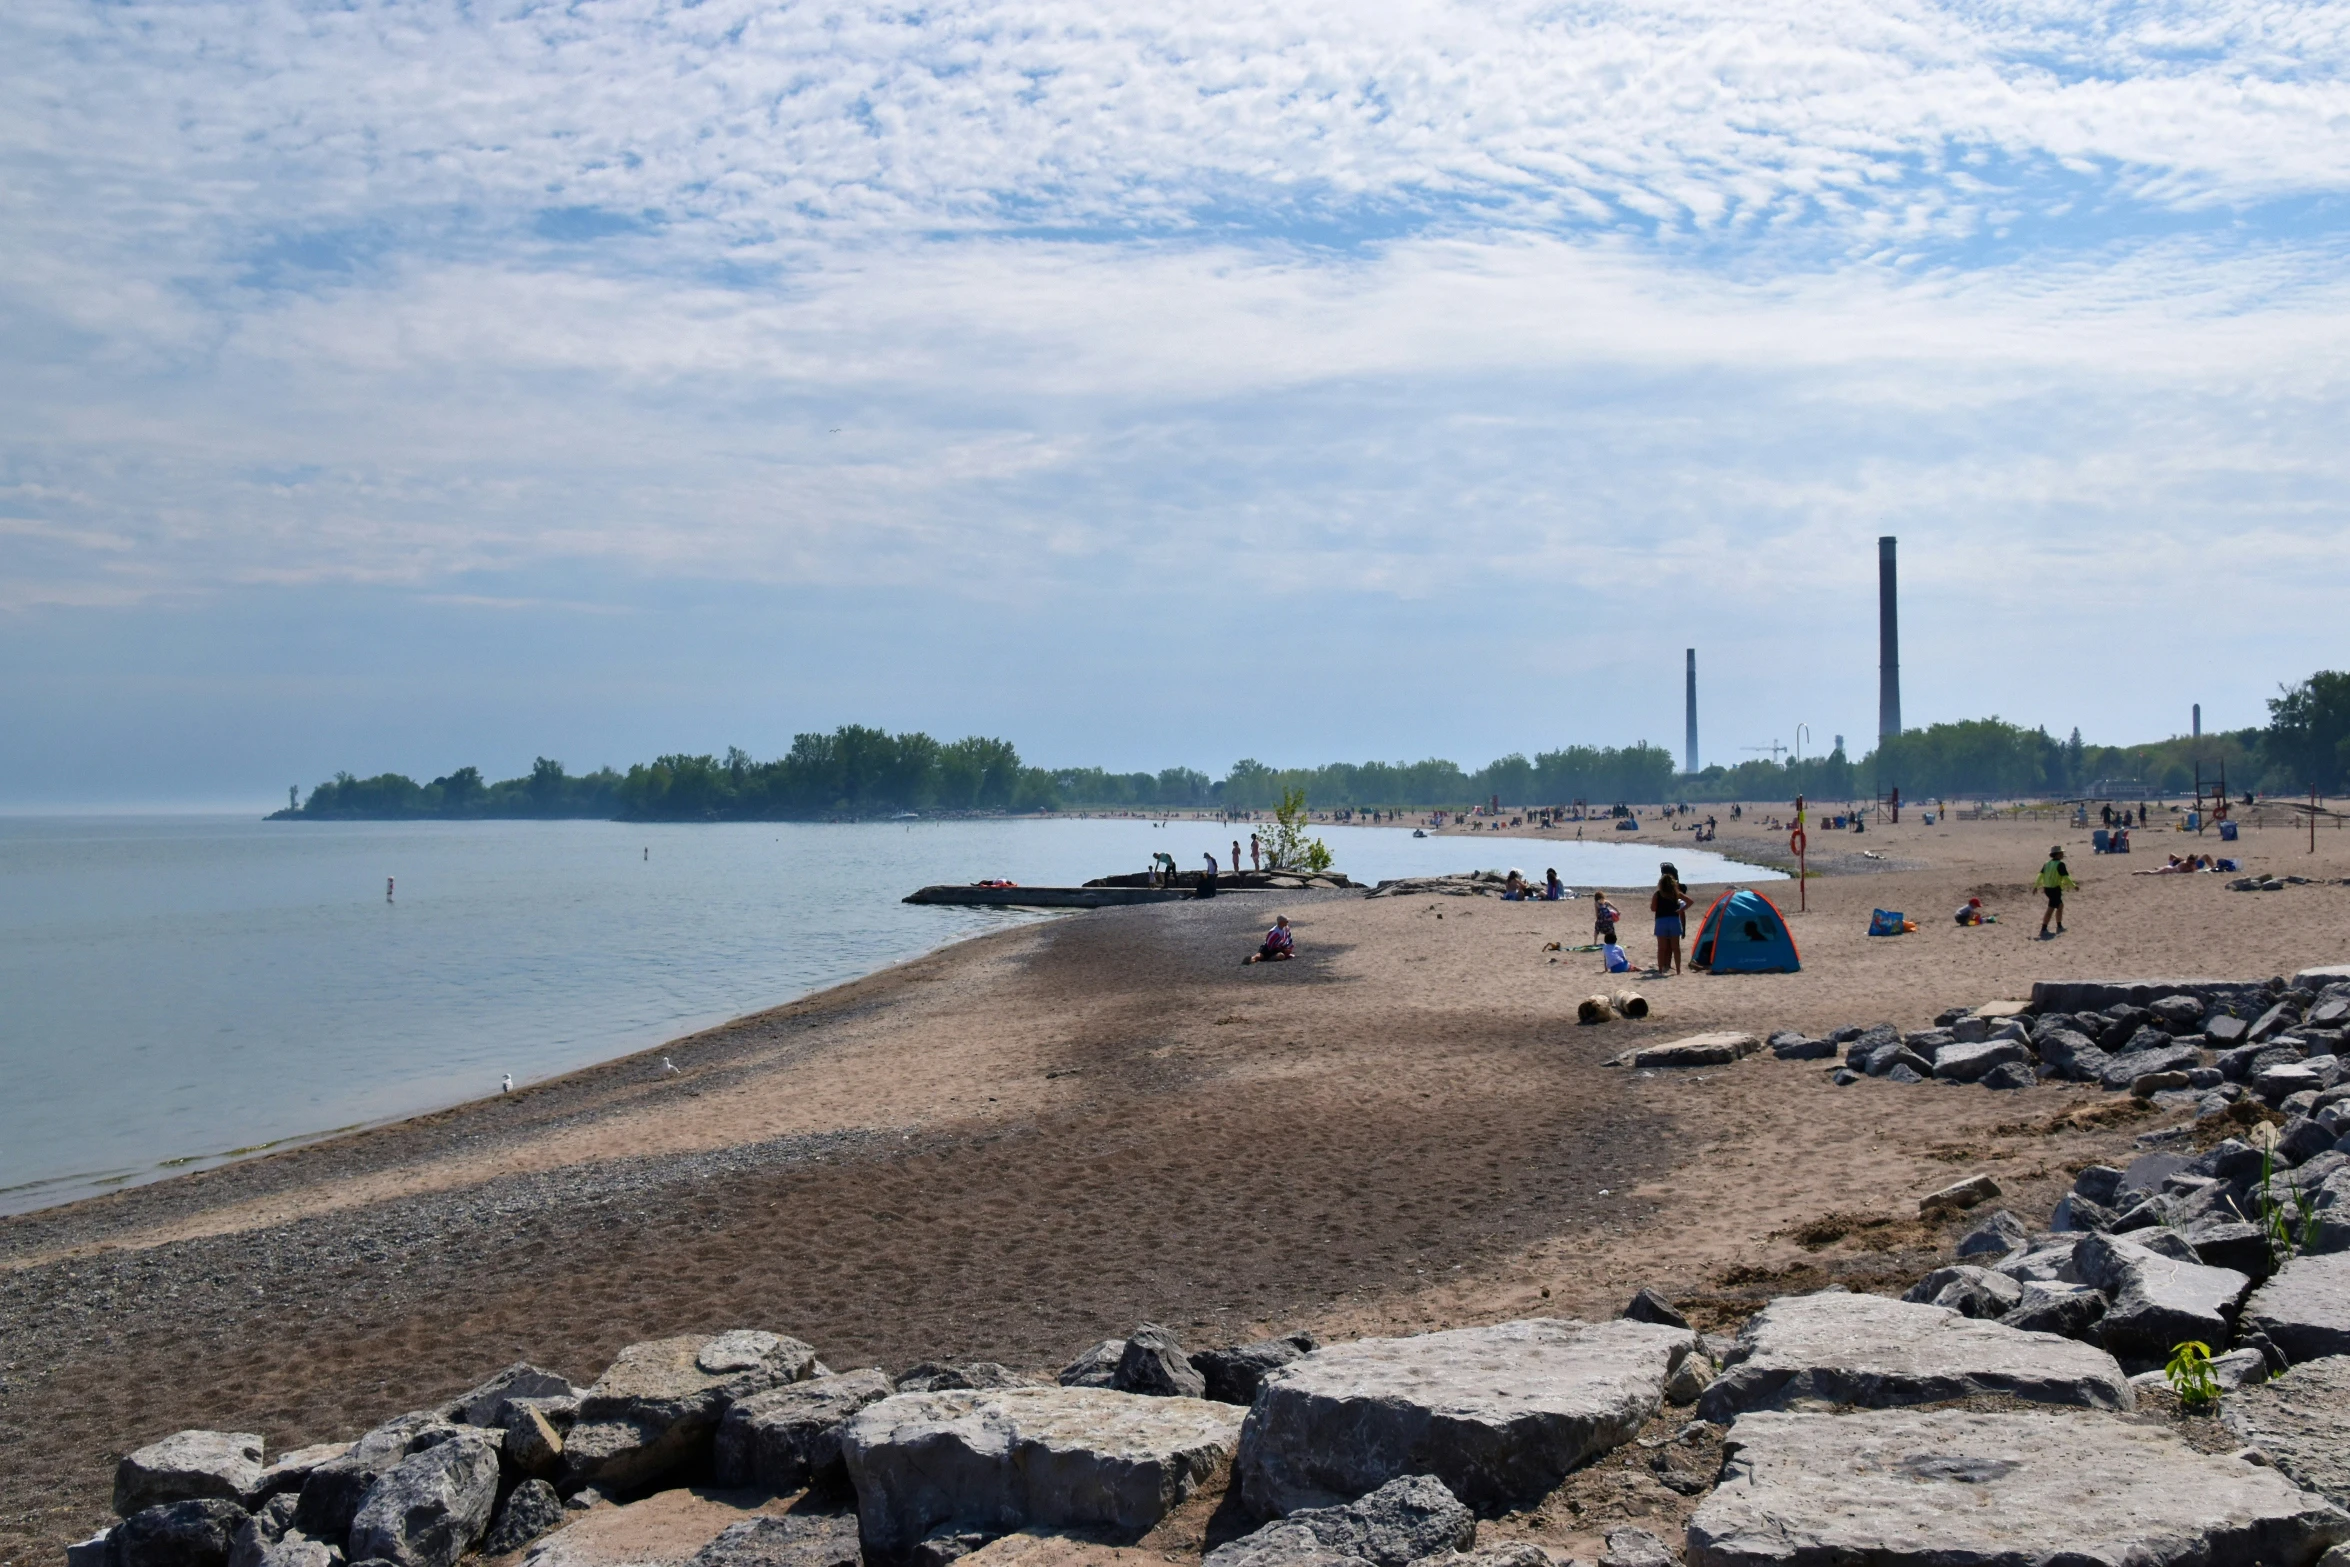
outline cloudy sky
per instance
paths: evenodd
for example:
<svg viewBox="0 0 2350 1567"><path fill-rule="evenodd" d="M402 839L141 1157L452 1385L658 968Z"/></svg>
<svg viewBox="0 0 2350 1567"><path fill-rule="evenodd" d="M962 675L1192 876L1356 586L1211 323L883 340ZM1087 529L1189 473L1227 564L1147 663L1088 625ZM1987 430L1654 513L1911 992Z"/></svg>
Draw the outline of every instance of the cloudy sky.
<svg viewBox="0 0 2350 1567"><path fill-rule="evenodd" d="M0 803L265 800L338 769L515 773L541 753L580 767L737 743L761 756L842 721L1004 735L1034 761L1133 767L1452 755L1680 737L1681 649L1700 649L1705 760L1875 729L1874 538L1901 537L1909 721L1997 714L2114 742L2260 720L2277 683L2350 658L2350 4L1443 2L969 0L920 5L11 0L0 28Z"/></svg>

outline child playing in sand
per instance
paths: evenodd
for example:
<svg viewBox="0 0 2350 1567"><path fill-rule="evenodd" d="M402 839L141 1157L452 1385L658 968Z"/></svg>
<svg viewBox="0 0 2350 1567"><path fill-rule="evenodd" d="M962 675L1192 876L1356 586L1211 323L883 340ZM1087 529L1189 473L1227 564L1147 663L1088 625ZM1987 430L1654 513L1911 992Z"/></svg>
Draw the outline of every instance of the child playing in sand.
<svg viewBox="0 0 2350 1567"><path fill-rule="evenodd" d="M1274 927L1267 931L1265 939L1258 952L1244 959L1244 966L1260 962L1290 960L1294 954L1294 940L1286 916L1277 916Z"/></svg>
<svg viewBox="0 0 2350 1567"><path fill-rule="evenodd" d="M1633 966L1623 946L1617 944L1611 932L1602 948L1603 972L1614 974L1629 972Z"/></svg>
<svg viewBox="0 0 2350 1567"><path fill-rule="evenodd" d="M1617 940L1617 925L1621 914L1608 899L1603 896L1598 899L1595 912L1594 940L1604 945L1614 944Z"/></svg>

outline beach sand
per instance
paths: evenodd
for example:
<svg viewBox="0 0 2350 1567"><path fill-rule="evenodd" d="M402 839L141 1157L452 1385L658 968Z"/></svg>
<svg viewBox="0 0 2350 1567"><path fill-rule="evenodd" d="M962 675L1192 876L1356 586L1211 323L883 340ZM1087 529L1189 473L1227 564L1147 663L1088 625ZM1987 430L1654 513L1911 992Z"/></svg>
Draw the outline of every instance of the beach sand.
<svg viewBox="0 0 2350 1567"><path fill-rule="evenodd" d="M1338 1337L1543 1314L1609 1316L1646 1284L1718 1327L1774 1294L1828 1283L1897 1289L1928 1268L1964 1222L1919 1223L1916 1196L1981 1169L1997 1175L2017 1212L2039 1223L2077 1165L2119 1152L2160 1118L2090 1088L1831 1087L1822 1064L1755 1059L1715 1071L1641 1074L1601 1064L1633 1044L1704 1030L1926 1024L1944 1007L2026 996L2036 978L2263 977L2350 959L2350 885L2236 895L2221 877L2138 877L2181 837L2147 829L2130 858L2090 858L2086 833L2041 822L1905 822L1860 836L1816 834L1804 913L1793 882L1769 884L1804 949L1801 974L1643 980L1656 1012L1646 1023L1576 1027L1574 1003L1608 984L1591 955L1545 952L1589 939L1590 905L1323 894L1107 910L990 935L658 1050L419 1120L1 1223L0 1563L48 1563L103 1522L116 1457L190 1424L266 1433L273 1450L350 1435L525 1356L584 1381L630 1340L747 1325L804 1337L835 1367L987 1358L1046 1375L1094 1340L1155 1319L1198 1347L1300 1326ZM1581 1545L1625 1517L1667 1527L1689 1504L1641 1473L1575 1476L1550 1506L1490 1526L1489 1535ZM2350 876L2350 834L2275 826L2231 846L2249 870ZM2032 876L2051 842L2066 843L2078 881L2064 938L2039 942ZM1460 864L1543 866L1539 844L1465 833ZM1276 909L1295 921L1299 962L1239 966ZM1197 1551L1212 1496L1144 1542L1149 1560ZM1784 836L1725 822L1716 849L1747 860L1784 852ZM1872 907L1905 911L1921 928L1894 941L1862 935ZM1962 931L1949 916L1980 895L2003 922ZM991 1547L1045 1567L1052 1545ZM1646 829L1663 860L1688 836Z"/></svg>

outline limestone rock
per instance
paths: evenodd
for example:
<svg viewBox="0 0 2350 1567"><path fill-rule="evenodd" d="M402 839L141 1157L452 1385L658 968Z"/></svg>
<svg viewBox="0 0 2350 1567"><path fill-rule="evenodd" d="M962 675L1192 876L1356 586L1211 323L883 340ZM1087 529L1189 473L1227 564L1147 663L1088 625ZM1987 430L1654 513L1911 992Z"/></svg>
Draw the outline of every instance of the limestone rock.
<svg viewBox="0 0 2350 1567"><path fill-rule="evenodd" d="M1798 1032L1784 1031L1772 1035L1768 1043L1775 1057L1784 1060L1805 1060L1830 1058L1836 1054L1836 1044L1828 1038L1809 1039Z"/></svg>
<svg viewBox="0 0 2350 1567"><path fill-rule="evenodd" d="M1194 1352L1189 1362L1204 1378L1206 1397L1214 1401L1245 1405L1253 1402L1264 1375L1320 1348L1320 1342L1311 1332L1300 1331L1232 1348Z"/></svg>
<svg viewBox="0 0 2350 1567"><path fill-rule="evenodd" d="M1126 1342L1123 1338L1104 1339L1090 1347L1061 1369L1056 1378L1058 1385L1064 1386L1112 1388L1119 1362L1125 1352Z"/></svg>
<svg viewBox="0 0 2350 1567"><path fill-rule="evenodd" d="M2101 1081L2109 1056L2089 1037L2069 1028L2057 1028L2041 1033L2036 1042L2042 1063L2059 1076L2082 1081Z"/></svg>
<svg viewBox="0 0 2350 1567"><path fill-rule="evenodd" d="M2039 1079L2033 1068L2021 1061L2007 1063L1994 1067L1977 1080L1980 1086L1988 1090L2003 1091L2024 1089L2036 1086Z"/></svg>
<svg viewBox="0 0 2350 1567"><path fill-rule="evenodd" d="M289 1534L297 1502L293 1495L281 1493L260 1504L238 1529L233 1538L229 1558L229 1567L258 1567L264 1555Z"/></svg>
<svg viewBox="0 0 2350 1567"><path fill-rule="evenodd" d="M2350 1353L2350 1253L2295 1257L2250 1296L2243 1309L2245 1331L2263 1333L2289 1362L2296 1364Z"/></svg>
<svg viewBox="0 0 2350 1567"><path fill-rule="evenodd" d="M289 1532L284 1538L261 1551L255 1559L255 1567L345 1567L346 1559L343 1551L332 1545ZM236 1560L232 1553L232 1567Z"/></svg>
<svg viewBox="0 0 2350 1567"><path fill-rule="evenodd" d="M2111 1302L2099 1325L2102 1342L2111 1353L2126 1360L2161 1363L2181 1341L2196 1340L2216 1347L2230 1342L2236 1309L2252 1282L2245 1274L2173 1258L2136 1239L2093 1234L2075 1250L2073 1266L2079 1281L2103 1291ZM2174 1235L2166 1238L2184 1247Z"/></svg>
<svg viewBox="0 0 2350 1567"><path fill-rule="evenodd" d="M2168 1431L2123 1421L2047 1414L1903 1410L1843 1415L1750 1414L1726 1438L1724 1480L1699 1508L1688 1526L1689 1567L1786 1567L1866 1562L1872 1567L2092 1567L2214 1567L2221 1563L2309 1563L2350 1534L2350 1516L2270 1470L2194 1450Z"/></svg>
<svg viewBox="0 0 2350 1567"><path fill-rule="evenodd" d="M2002 1190L1994 1178L1987 1174L1977 1174L1943 1188L1919 1200L1919 1212L1922 1217L1930 1217L1938 1213L1968 1209L1982 1202L2002 1195Z"/></svg>
<svg viewBox="0 0 2350 1567"><path fill-rule="evenodd" d="M2343 1433L2350 1428L2350 1356L2326 1356L2294 1366L2279 1379L2258 1381L2223 1400L2220 1413L2236 1440L2259 1449L2282 1472L2305 1488L2320 1493L2340 1507L2350 1508L2350 1445L2344 1444Z"/></svg>
<svg viewBox="0 0 2350 1567"><path fill-rule="evenodd" d="M1977 1081L1993 1068L2013 1063L2028 1063L2034 1058L2027 1047L2013 1040L1985 1040L1973 1043L1959 1043L1946 1046L1934 1056L1933 1075L1938 1078L1966 1082Z"/></svg>
<svg viewBox="0 0 2350 1567"><path fill-rule="evenodd" d="M2092 1329L2107 1309L2108 1301L2103 1292L2079 1285L2051 1282L2023 1284L2018 1304L1998 1319L2002 1325L2028 1332L2049 1333L2068 1338L2093 1339Z"/></svg>
<svg viewBox="0 0 2350 1567"><path fill-rule="evenodd" d="M2184 1042L2166 1042L2156 1047L2112 1055L2104 1064L2099 1076L2100 1083L2109 1090L2119 1091L2128 1090L2133 1082L2145 1076L2199 1067L2204 1063L2200 1049Z"/></svg>
<svg viewBox="0 0 2350 1567"><path fill-rule="evenodd" d="M606 1492L634 1490L704 1454L727 1408L738 1399L810 1377L817 1361L813 1349L800 1341L768 1332L736 1331L710 1337L684 1336L629 1345L596 1382L582 1394L578 1422L564 1440L564 1471L568 1488L588 1483Z"/></svg>
<svg viewBox="0 0 2350 1567"><path fill-rule="evenodd" d="M1571 1469L1628 1439L1661 1405L1666 1381L1696 1346L1693 1333L1625 1319L1599 1324L1553 1319L1533 1319L1403 1338L1372 1338L1331 1346L1267 1376L1243 1429L1236 1471L1244 1503L1261 1517L1342 1502L1404 1475L1430 1473L1480 1513L1545 1494Z"/></svg>
<svg viewBox="0 0 2350 1567"><path fill-rule="evenodd" d="M249 1514L235 1501L215 1496L175 1500L135 1510L113 1529L108 1541L112 1567L226 1567L233 1543Z"/></svg>
<svg viewBox="0 0 2350 1567"><path fill-rule="evenodd" d="M1701 1417L1724 1424L1745 1412L1811 1401L1881 1407L1998 1393L2034 1402L2111 1410L2131 1410L2135 1397L2114 1357L2095 1347L1966 1317L1943 1308L1838 1292L1775 1299L1744 1326L1731 1362L1698 1403Z"/></svg>
<svg viewBox="0 0 2350 1567"><path fill-rule="evenodd" d="M1761 1042L1753 1034L1738 1032L1715 1032L1695 1035L1667 1043L1640 1048L1630 1054L1630 1064L1636 1068L1686 1068L1729 1065L1761 1049Z"/></svg>
<svg viewBox="0 0 2350 1567"><path fill-rule="evenodd" d="M419 1411L390 1419L366 1433L339 1456L316 1465L301 1486L294 1527L308 1537L332 1542L346 1540L358 1509L378 1479L430 1439L454 1429L433 1412Z"/></svg>
<svg viewBox="0 0 2350 1567"><path fill-rule="evenodd" d="M973 1362L957 1366L924 1362L910 1368L894 1380L898 1392L929 1392L1003 1389L1036 1385L996 1362Z"/></svg>
<svg viewBox="0 0 2350 1567"><path fill-rule="evenodd" d="M521 1549L564 1523L567 1517L561 1500L550 1484L540 1479L530 1479L517 1486L499 1507L482 1545L482 1554L491 1556L502 1555Z"/></svg>
<svg viewBox="0 0 2350 1567"><path fill-rule="evenodd" d="M348 1551L353 1561L378 1559L406 1567L451 1567L486 1531L497 1499L499 1466L496 1447L487 1440L459 1435L416 1452L382 1474L368 1492L353 1520Z"/></svg>
<svg viewBox="0 0 2350 1567"><path fill-rule="evenodd" d="M505 1435L501 1453L509 1470L526 1477L549 1479L560 1470L565 1440L534 1401L515 1397L498 1406L498 1427Z"/></svg>
<svg viewBox="0 0 2350 1567"><path fill-rule="evenodd" d="M2268 1238L2259 1227L2247 1222L2223 1222L2195 1226L2182 1232L2193 1247L2198 1261L2209 1267L2232 1269L2256 1280L2266 1278L2274 1269Z"/></svg>
<svg viewBox="0 0 2350 1567"><path fill-rule="evenodd" d="M1599 1559L1599 1567L1677 1567L1678 1558L1663 1539L1649 1530L1632 1525L1611 1530L1605 1537L1605 1548Z"/></svg>
<svg viewBox="0 0 2350 1567"><path fill-rule="evenodd" d="M860 1409L841 1430L841 1448L857 1497L865 1553L877 1564L903 1563L930 1532L946 1524L998 1534L1025 1527L1101 1527L1139 1537L1226 1461L1239 1439L1241 1412L1229 1405L1181 1397L1146 1397L1094 1389L1052 1387L900 1394Z"/></svg>
<svg viewBox="0 0 2350 1567"><path fill-rule="evenodd" d="M1997 1210L1978 1224L1959 1241L1955 1252L1962 1258L1980 1256L2003 1257L2028 1243L2029 1234L2022 1222L2005 1210Z"/></svg>
<svg viewBox="0 0 2350 1567"><path fill-rule="evenodd" d="M892 1384L884 1372L869 1368L787 1385L735 1402L723 1418L715 1442L715 1477L722 1486L759 1487L780 1493L811 1486L830 1487L846 1480L839 1440L843 1424L860 1410L893 1394Z"/></svg>
<svg viewBox="0 0 2350 1567"><path fill-rule="evenodd" d="M1691 1327L1686 1317L1652 1289L1643 1287L1621 1313L1625 1318L1685 1330Z"/></svg>
<svg viewBox="0 0 2350 1567"><path fill-rule="evenodd" d="M1165 1396L1197 1399L1205 1395L1205 1378L1192 1367L1174 1333L1160 1325L1144 1322L1129 1334L1113 1380L1115 1390L1146 1396Z"/></svg>
<svg viewBox="0 0 2350 1567"><path fill-rule="evenodd" d="M567 1379L522 1361L506 1367L467 1393L441 1407L440 1413L450 1421L482 1427L501 1426L501 1415L508 1400L518 1398L558 1398L574 1396L575 1390Z"/></svg>
<svg viewBox="0 0 2350 1567"><path fill-rule="evenodd" d="M2023 1286L2012 1278L1983 1267L1962 1264L1935 1270L1904 1294L1903 1300L1951 1309L1966 1317L1997 1319L2021 1303Z"/></svg>
<svg viewBox="0 0 2350 1567"><path fill-rule="evenodd" d="M1395 1479L1352 1502L1327 1508L1301 1509L1209 1554L1202 1567L1292 1567L1302 1559L1321 1556L1366 1563L1373 1567L1404 1567L1440 1553L1469 1550L1475 1543L1476 1517L1442 1483L1424 1474Z"/></svg>
<svg viewBox="0 0 2350 1567"><path fill-rule="evenodd" d="M281 1494L297 1494L317 1467L346 1455L354 1444L345 1442L310 1445L281 1454L266 1464L254 1492L256 1502Z"/></svg>
<svg viewBox="0 0 2350 1567"><path fill-rule="evenodd" d="M860 1551L857 1523L853 1514L795 1513L756 1517L731 1525L688 1560L687 1567L860 1567Z"/></svg>
<svg viewBox="0 0 2350 1567"><path fill-rule="evenodd" d="M217 1498L243 1504L255 1498L263 1473L264 1440L256 1434L187 1429L125 1455L116 1468L112 1507L120 1517L165 1503L202 1498Z"/></svg>
<svg viewBox="0 0 2350 1567"><path fill-rule="evenodd" d="M2061 1280L2070 1267L2072 1255L2082 1237L2079 1233L2056 1233L2035 1238L2021 1254L2011 1254L1998 1262L1993 1269L2024 1283L2049 1283Z"/></svg>

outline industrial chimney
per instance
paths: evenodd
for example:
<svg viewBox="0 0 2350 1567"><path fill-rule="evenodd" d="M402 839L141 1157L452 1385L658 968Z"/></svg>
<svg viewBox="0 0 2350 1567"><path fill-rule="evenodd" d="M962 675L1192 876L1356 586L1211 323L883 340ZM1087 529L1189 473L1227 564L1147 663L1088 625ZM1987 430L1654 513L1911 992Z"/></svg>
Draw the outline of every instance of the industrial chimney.
<svg viewBox="0 0 2350 1567"><path fill-rule="evenodd" d="M1901 732L1897 613L1896 563L1896 536L1881 536L1879 540L1880 592L1880 743Z"/></svg>
<svg viewBox="0 0 2350 1567"><path fill-rule="evenodd" d="M1694 647L1686 651L1686 772L1693 775L1699 771L1697 712L1697 682Z"/></svg>

